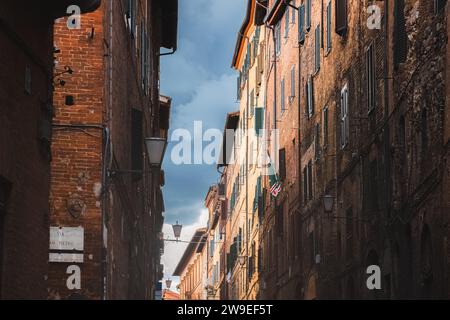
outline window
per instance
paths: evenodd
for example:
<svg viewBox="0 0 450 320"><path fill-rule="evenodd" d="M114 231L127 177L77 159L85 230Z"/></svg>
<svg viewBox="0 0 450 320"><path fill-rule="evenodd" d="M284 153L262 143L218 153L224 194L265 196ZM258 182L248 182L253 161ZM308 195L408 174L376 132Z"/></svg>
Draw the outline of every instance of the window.
<svg viewBox="0 0 450 320"><path fill-rule="evenodd" d="M306 11L305 16L306 30L309 31L311 27L311 21L312 9L312 5L311 0L306 0L306 5L305 9Z"/></svg>
<svg viewBox="0 0 450 320"><path fill-rule="evenodd" d="M344 148L348 144L349 140L349 122L348 107L349 109L348 102L348 85L346 84L342 90L341 93L341 101L340 99L341 107L341 147Z"/></svg>
<svg viewBox="0 0 450 320"><path fill-rule="evenodd" d="M316 29L315 30L315 73L319 72L320 68L320 44L321 40L320 35L321 34L320 29L320 25L317 25Z"/></svg>
<svg viewBox="0 0 450 320"><path fill-rule="evenodd" d="M295 96L295 90L296 92L295 87L296 82L295 79L295 66L296 65L292 66L291 71L291 91L290 96L292 100Z"/></svg>
<svg viewBox="0 0 450 320"><path fill-rule="evenodd" d="M297 12L296 12L297 10L292 7L291 8L291 23L294 24L295 24L295 23ZM292 6L297 7L296 2L296 0L293 0L292 2Z"/></svg>
<svg viewBox="0 0 450 320"><path fill-rule="evenodd" d="M353 222L353 213L352 208L348 208L346 212L346 250L347 260L349 260L353 258L353 227L354 229Z"/></svg>
<svg viewBox="0 0 450 320"><path fill-rule="evenodd" d="M341 36L345 34L347 30L347 0L335 0L335 7L336 5L335 12L336 15L335 20L335 30L337 34L341 35Z"/></svg>
<svg viewBox="0 0 450 320"><path fill-rule="evenodd" d="M279 150L279 178L282 182L283 181L286 179L286 151L284 148Z"/></svg>
<svg viewBox="0 0 450 320"><path fill-rule="evenodd" d="M315 159L318 160L320 159L321 149L320 138L320 125L321 124L317 123L315 129Z"/></svg>
<svg viewBox="0 0 450 320"><path fill-rule="evenodd" d="M275 51L276 55L279 55L281 51L281 24L282 23L278 22L275 27Z"/></svg>
<svg viewBox="0 0 450 320"><path fill-rule="evenodd" d="M312 116L314 113L314 104L313 89L313 85L312 76L309 76L309 77L306 84L306 90L305 94L306 100L306 104L308 113L308 117L312 117Z"/></svg>
<svg viewBox="0 0 450 320"><path fill-rule="evenodd" d="M332 12L331 1L329 1L326 10L327 14L326 21L326 33L327 31L326 38L326 43L327 53L331 52L332 42L331 24L332 18Z"/></svg>
<svg viewBox="0 0 450 320"><path fill-rule="evenodd" d="M394 64L396 68L402 63L406 61L407 54L408 48L407 40L406 23L404 12L405 8L404 0L397 0L394 4L394 43Z"/></svg>
<svg viewBox="0 0 450 320"><path fill-rule="evenodd" d="M285 29L284 38L288 38L289 34L290 20L290 15L289 10L286 10L285 15Z"/></svg>
<svg viewBox="0 0 450 320"><path fill-rule="evenodd" d="M308 166L308 199L311 200L313 199L313 178L312 165L312 161L309 161Z"/></svg>
<svg viewBox="0 0 450 320"><path fill-rule="evenodd" d="M328 112L328 108L326 105L323 110L323 142L324 146L328 145L328 130L329 132L328 123L329 123L328 119L329 117Z"/></svg>
<svg viewBox="0 0 450 320"><path fill-rule="evenodd" d="M149 56L148 58L149 52L148 48L149 42L147 36L147 34L145 28L145 24L143 21L141 24L141 37L140 41L141 41L140 45L141 51L141 74L142 88L144 92L145 96L146 95L150 92L148 92L149 88L148 80L149 74L149 68L148 64Z"/></svg>
<svg viewBox="0 0 450 320"><path fill-rule="evenodd" d="M282 79L281 84L281 110L282 114L284 112L286 108L285 103L285 81L286 80Z"/></svg>
<svg viewBox="0 0 450 320"><path fill-rule="evenodd" d="M127 7L126 17L127 19L127 25L130 33L133 38L135 36L136 20L136 0L128 0Z"/></svg>
<svg viewBox="0 0 450 320"><path fill-rule="evenodd" d="M447 0L434 0L434 2L435 14L439 14L440 12L444 10L447 3Z"/></svg>
<svg viewBox="0 0 450 320"><path fill-rule="evenodd" d="M305 6L303 3L299 8L298 13L299 17L298 30L298 35L299 39L298 40L300 44L303 44L305 41Z"/></svg>
<svg viewBox="0 0 450 320"><path fill-rule="evenodd" d="M264 122L264 108L255 108L255 125L256 135L260 136L260 130L264 129L263 128Z"/></svg>
<svg viewBox="0 0 450 320"><path fill-rule="evenodd" d="M132 108L131 141L131 150L132 166L132 170L141 171L143 170L143 126L142 111ZM134 180L142 178L142 173L133 173Z"/></svg>
<svg viewBox="0 0 450 320"><path fill-rule="evenodd" d="M374 46L375 45L371 44L368 49L366 53L366 62L367 90L368 112L371 112L375 107L375 92L376 82L375 69Z"/></svg>

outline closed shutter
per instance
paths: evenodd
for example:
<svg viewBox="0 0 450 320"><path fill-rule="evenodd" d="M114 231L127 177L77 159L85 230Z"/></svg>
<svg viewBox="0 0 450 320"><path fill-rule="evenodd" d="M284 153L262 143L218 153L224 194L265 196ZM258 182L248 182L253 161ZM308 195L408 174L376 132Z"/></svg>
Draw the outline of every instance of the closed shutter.
<svg viewBox="0 0 450 320"><path fill-rule="evenodd" d="M280 149L279 152L279 177L281 181L284 181L286 178L286 153L285 149Z"/></svg>
<svg viewBox="0 0 450 320"><path fill-rule="evenodd" d="M446 3L447 5L447 0L434 0L435 6L435 13L438 14L445 9Z"/></svg>
<svg viewBox="0 0 450 320"><path fill-rule="evenodd" d="M313 199L313 186L312 167L312 163L313 162L309 161L308 166L308 199L311 200Z"/></svg>
<svg viewBox="0 0 450 320"><path fill-rule="evenodd" d="M348 21L347 14L347 0L335 0L336 9L335 10L336 17L335 18L335 32L342 36L347 30L347 25Z"/></svg>
<svg viewBox="0 0 450 320"><path fill-rule="evenodd" d="M404 13L405 7L404 0L395 0L394 15L394 63L397 68L400 63L406 62L408 47L407 41L406 22Z"/></svg>
<svg viewBox="0 0 450 320"><path fill-rule="evenodd" d="M315 72L318 72L320 69L320 25L318 25L315 30Z"/></svg>
<svg viewBox="0 0 450 320"><path fill-rule="evenodd" d="M256 135L260 136L259 135L262 133L259 131L263 129L264 111L264 108L255 108L255 127Z"/></svg>
<svg viewBox="0 0 450 320"><path fill-rule="evenodd" d="M313 83L312 76L309 76L307 83L307 90L306 88L307 94L307 100L308 112L308 116L311 117L314 113L314 98Z"/></svg>
<svg viewBox="0 0 450 320"><path fill-rule="evenodd" d="M132 170L141 171L143 170L143 120L141 111L133 108L131 116L132 116L131 133L131 154ZM132 175L134 179L138 179L142 177L142 173L136 173Z"/></svg>
<svg viewBox="0 0 450 320"><path fill-rule="evenodd" d="M330 1L327 6L327 13L326 24L327 22L326 29L327 35L326 39L327 47L327 51L330 51L331 49L332 44L331 39L332 34L331 33L331 22L332 18L331 13L332 15L331 8L331 1Z"/></svg>
<svg viewBox="0 0 450 320"><path fill-rule="evenodd" d="M282 79L281 84L281 112L284 112L285 110L285 81L286 80Z"/></svg>
<svg viewBox="0 0 450 320"><path fill-rule="evenodd" d="M306 166L303 170L303 189L304 201L305 203L308 202L308 173L307 168Z"/></svg>
<svg viewBox="0 0 450 320"><path fill-rule="evenodd" d="M305 41L305 7L304 5L300 5L298 13L299 17L298 29L299 39L298 38L299 43L303 44Z"/></svg>
<svg viewBox="0 0 450 320"><path fill-rule="evenodd" d="M312 5L311 0L306 0L306 30L309 31L311 27L311 21L312 9Z"/></svg>

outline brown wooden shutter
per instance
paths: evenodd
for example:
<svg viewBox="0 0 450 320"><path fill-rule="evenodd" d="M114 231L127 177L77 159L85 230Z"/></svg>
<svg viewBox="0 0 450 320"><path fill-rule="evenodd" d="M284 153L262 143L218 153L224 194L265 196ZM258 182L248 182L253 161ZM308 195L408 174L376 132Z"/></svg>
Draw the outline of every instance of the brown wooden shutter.
<svg viewBox="0 0 450 320"><path fill-rule="evenodd" d="M342 36L347 30L347 24L348 20L347 15L348 14L347 9L347 0L335 0L336 7L335 12L336 10L335 25L335 32Z"/></svg>
<svg viewBox="0 0 450 320"><path fill-rule="evenodd" d="M394 63L397 68L400 63L406 62L408 48L407 41L406 22L404 14L405 5L404 0L395 0L394 17L395 21L394 22Z"/></svg>

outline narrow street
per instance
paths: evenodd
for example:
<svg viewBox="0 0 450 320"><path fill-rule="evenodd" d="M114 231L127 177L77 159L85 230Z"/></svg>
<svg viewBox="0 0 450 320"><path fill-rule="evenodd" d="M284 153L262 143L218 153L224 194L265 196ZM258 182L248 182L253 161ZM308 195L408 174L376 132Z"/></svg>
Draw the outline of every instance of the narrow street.
<svg viewBox="0 0 450 320"><path fill-rule="evenodd" d="M450 48L450 6L447 0L226 0L108 0L4 1L0 5L0 264L0 300L177 300L168 315L206 317L245 315L273 316L283 308L274 301L289 300L444 300L450 299Z"/></svg>

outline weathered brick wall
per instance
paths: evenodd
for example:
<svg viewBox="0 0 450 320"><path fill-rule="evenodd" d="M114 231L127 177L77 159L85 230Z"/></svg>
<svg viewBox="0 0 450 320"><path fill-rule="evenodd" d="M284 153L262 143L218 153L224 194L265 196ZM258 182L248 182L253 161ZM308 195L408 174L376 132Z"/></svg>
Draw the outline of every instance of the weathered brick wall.
<svg viewBox="0 0 450 320"><path fill-rule="evenodd" d="M4 229L0 231L0 236L3 264L1 274L2 279L0 294L3 299L45 299L46 295L45 277L47 273L48 235L48 217L49 209L48 200L50 176L50 164L48 156L48 146L42 145L39 139L39 123L43 118L48 119L45 108L47 104L51 105L51 96L49 96L52 60L52 19L39 9L39 5L29 4L25 11L22 2L7 2L1 4L0 23L0 107L0 176L11 184L11 189L4 219ZM27 66L30 71L31 92L26 93L24 80Z"/></svg>
<svg viewBox="0 0 450 320"><path fill-rule="evenodd" d="M52 151L53 159L51 172L50 217L50 227L84 227L84 263L80 264L81 272L81 290L69 290L65 284L69 275L65 272L72 263L49 263L48 299L65 299L76 293L91 299L101 299L103 294L102 281L102 213L101 202L103 147L104 97L105 78L104 73L104 42L103 22L105 5L93 13L81 15L81 29L68 29L66 17L56 21L54 31L56 48L61 51L57 55L55 73L63 72L66 65L73 69L73 74L65 74L59 77L67 83L63 86L57 85L55 89L54 98L55 112ZM82 208L79 212L69 212L73 200L80 201ZM66 96L73 96L74 105L66 105Z"/></svg>

